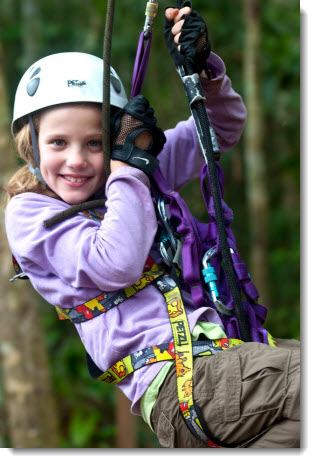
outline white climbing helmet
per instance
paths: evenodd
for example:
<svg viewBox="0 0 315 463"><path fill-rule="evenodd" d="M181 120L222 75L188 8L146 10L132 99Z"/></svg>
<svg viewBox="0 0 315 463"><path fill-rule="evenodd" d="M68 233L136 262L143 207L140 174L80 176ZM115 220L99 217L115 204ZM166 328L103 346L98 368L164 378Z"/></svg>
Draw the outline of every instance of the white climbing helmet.
<svg viewBox="0 0 315 463"><path fill-rule="evenodd" d="M89 54L76 52L64 52L55 54L42 58L29 67L21 79L16 92L11 129L14 135L20 128L21 124L18 123L21 118L33 112L50 106L64 103L79 102L91 102L102 103L103 97L103 60L95 56ZM111 105L121 108L128 102L124 87L119 77L113 68L111 68L110 87L110 101Z"/></svg>

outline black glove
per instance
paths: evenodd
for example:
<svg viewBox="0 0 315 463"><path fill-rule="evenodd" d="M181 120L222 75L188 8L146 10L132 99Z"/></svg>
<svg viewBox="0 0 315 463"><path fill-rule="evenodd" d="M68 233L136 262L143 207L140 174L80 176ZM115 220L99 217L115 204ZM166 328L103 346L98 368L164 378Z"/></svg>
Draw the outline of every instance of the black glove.
<svg viewBox="0 0 315 463"><path fill-rule="evenodd" d="M182 5L182 7L189 6L191 10L190 14L181 16L184 20L178 45L174 42L174 36L171 30L175 22L167 20L164 16L164 35L167 47L172 58L176 68L185 64L185 58L188 60L194 71L199 74L204 70L210 79L210 73L206 61L209 56L211 49L210 41L208 37L207 28L202 18L196 11L192 9L192 5L191 1L185 1ZM180 44L180 53L178 50L178 46Z"/></svg>
<svg viewBox="0 0 315 463"><path fill-rule="evenodd" d="M110 159L122 161L140 169L148 175L152 175L159 163L156 158L161 151L165 143L166 139L164 133L156 124L156 120L153 109L149 104L148 100L143 95L138 95L128 102L123 109L117 112L111 119L111 130L113 142L113 147ZM145 131L149 132L152 137L152 141L149 147L145 150L138 148L135 144L135 140L138 135Z"/></svg>

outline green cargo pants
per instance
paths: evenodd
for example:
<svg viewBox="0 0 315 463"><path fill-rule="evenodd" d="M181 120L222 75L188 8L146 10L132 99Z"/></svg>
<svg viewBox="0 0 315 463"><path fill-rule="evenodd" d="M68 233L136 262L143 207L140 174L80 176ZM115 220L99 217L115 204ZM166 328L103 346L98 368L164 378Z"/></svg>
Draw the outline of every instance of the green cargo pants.
<svg viewBox="0 0 315 463"><path fill-rule="evenodd" d="M300 344L296 340L278 340L280 347L276 348L257 343L246 343L207 357L197 357L194 361L194 400L201 409L210 431L219 439L228 443L243 443L242 447L261 448L300 448ZM186 426L179 410L176 386L175 369L173 365L161 388L151 415L152 426L158 437L162 447L175 448L202 448L206 446L191 434Z"/></svg>

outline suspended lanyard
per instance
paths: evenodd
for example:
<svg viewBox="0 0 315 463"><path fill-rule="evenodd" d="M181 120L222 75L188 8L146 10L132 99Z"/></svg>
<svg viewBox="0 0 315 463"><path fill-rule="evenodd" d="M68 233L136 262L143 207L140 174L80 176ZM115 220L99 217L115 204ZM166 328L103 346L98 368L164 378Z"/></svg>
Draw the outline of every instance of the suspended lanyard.
<svg viewBox="0 0 315 463"><path fill-rule="evenodd" d="M158 0L150 0L147 4L145 13L146 17L144 29L140 35L136 56L134 67L132 82L132 87L130 99L141 93L144 80L148 64L151 45L152 39L152 28L154 20L157 14L158 6Z"/></svg>

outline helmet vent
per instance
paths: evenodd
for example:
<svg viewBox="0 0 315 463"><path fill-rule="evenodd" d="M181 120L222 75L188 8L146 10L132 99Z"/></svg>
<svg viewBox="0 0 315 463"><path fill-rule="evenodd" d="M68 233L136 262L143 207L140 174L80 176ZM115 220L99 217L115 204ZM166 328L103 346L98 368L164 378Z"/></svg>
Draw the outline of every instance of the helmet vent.
<svg viewBox="0 0 315 463"><path fill-rule="evenodd" d="M41 69L39 66L32 74L30 78L31 79L37 75L41 70Z"/></svg>
<svg viewBox="0 0 315 463"><path fill-rule="evenodd" d="M37 78L30 80L27 85L26 89L29 96L34 96L38 88L40 82L40 78L38 76Z"/></svg>
<svg viewBox="0 0 315 463"><path fill-rule="evenodd" d="M119 94L121 92L122 88L122 86L119 80L112 74L110 76L110 81L115 91Z"/></svg>

